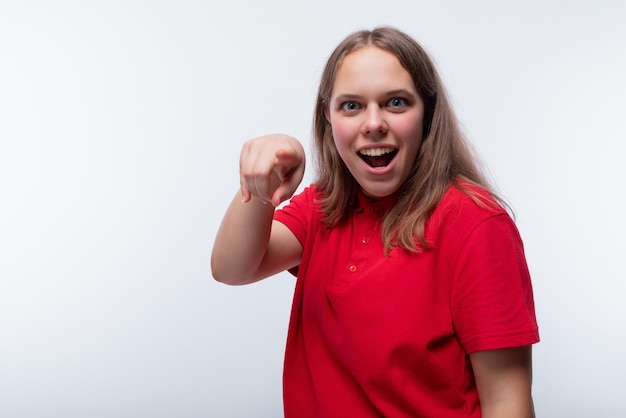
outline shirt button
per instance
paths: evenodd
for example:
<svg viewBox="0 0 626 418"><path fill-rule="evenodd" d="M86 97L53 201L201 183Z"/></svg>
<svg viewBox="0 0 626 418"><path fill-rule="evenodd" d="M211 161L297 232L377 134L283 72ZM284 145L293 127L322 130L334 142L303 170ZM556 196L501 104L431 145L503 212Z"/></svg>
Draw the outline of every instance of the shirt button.
<svg viewBox="0 0 626 418"><path fill-rule="evenodd" d="M362 244L367 245L369 242L370 238L367 236L366 236L362 238Z"/></svg>
<svg viewBox="0 0 626 418"><path fill-rule="evenodd" d="M374 208L372 207L367 207L366 209L366 213L370 214L374 212Z"/></svg>
<svg viewBox="0 0 626 418"><path fill-rule="evenodd" d="M352 265L349 267L349 271L353 273L357 271L357 267L356 265Z"/></svg>

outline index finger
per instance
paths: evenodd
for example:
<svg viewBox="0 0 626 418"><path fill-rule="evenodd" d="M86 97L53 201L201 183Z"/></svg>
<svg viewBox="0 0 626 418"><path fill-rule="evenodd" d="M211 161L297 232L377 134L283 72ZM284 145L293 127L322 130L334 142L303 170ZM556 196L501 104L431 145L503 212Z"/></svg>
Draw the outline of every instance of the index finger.
<svg viewBox="0 0 626 418"><path fill-rule="evenodd" d="M297 154L294 150L284 149L280 149L275 152L276 160L275 165L283 167L290 167L297 163L298 158Z"/></svg>

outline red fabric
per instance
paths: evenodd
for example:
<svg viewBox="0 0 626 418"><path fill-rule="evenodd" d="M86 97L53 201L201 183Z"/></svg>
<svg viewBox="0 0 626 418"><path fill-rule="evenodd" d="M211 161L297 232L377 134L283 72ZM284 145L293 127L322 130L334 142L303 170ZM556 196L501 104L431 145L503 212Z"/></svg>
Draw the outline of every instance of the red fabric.
<svg viewBox="0 0 626 418"><path fill-rule="evenodd" d="M360 206L347 222L330 230L322 226L315 188L311 186L292 199L289 205L276 212L275 219L286 225L303 244L303 256L299 268L286 347L284 375L284 405L286 418L325 417L480 417L480 406L468 354L477 351L533 344L539 340L531 284L520 238L514 223L504 210L481 207L456 188L450 187L425 227L426 237L433 248L418 254L395 248L385 259L380 233L380 216L390 201L373 203L361 196Z"/></svg>

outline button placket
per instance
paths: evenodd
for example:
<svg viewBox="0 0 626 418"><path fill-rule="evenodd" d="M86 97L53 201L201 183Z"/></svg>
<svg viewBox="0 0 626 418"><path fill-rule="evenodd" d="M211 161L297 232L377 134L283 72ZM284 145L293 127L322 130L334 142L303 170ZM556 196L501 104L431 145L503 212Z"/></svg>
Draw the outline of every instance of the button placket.
<svg viewBox="0 0 626 418"><path fill-rule="evenodd" d="M368 257L370 251L368 247L372 244L371 238L371 234L375 228L375 225L378 220L378 210L376 206L370 205L366 205L361 213L362 219L360 216L354 219L357 224L353 232L356 246L355 248L354 246L347 264L347 269L349 273L360 273L364 271L363 268L368 269Z"/></svg>

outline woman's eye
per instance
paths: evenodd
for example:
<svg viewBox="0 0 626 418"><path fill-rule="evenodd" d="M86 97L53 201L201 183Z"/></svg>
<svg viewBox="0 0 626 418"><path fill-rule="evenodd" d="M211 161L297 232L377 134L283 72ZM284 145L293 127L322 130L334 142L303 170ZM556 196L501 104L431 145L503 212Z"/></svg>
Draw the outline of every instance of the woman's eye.
<svg viewBox="0 0 626 418"><path fill-rule="evenodd" d="M399 98L391 98L393 99L389 100L388 105L393 108L397 108L406 106L407 103L405 99Z"/></svg>
<svg viewBox="0 0 626 418"><path fill-rule="evenodd" d="M345 111L354 111L358 109L359 107L357 103L356 102L348 101L350 102L346 102L341 105L341 109Z"/></svg>

